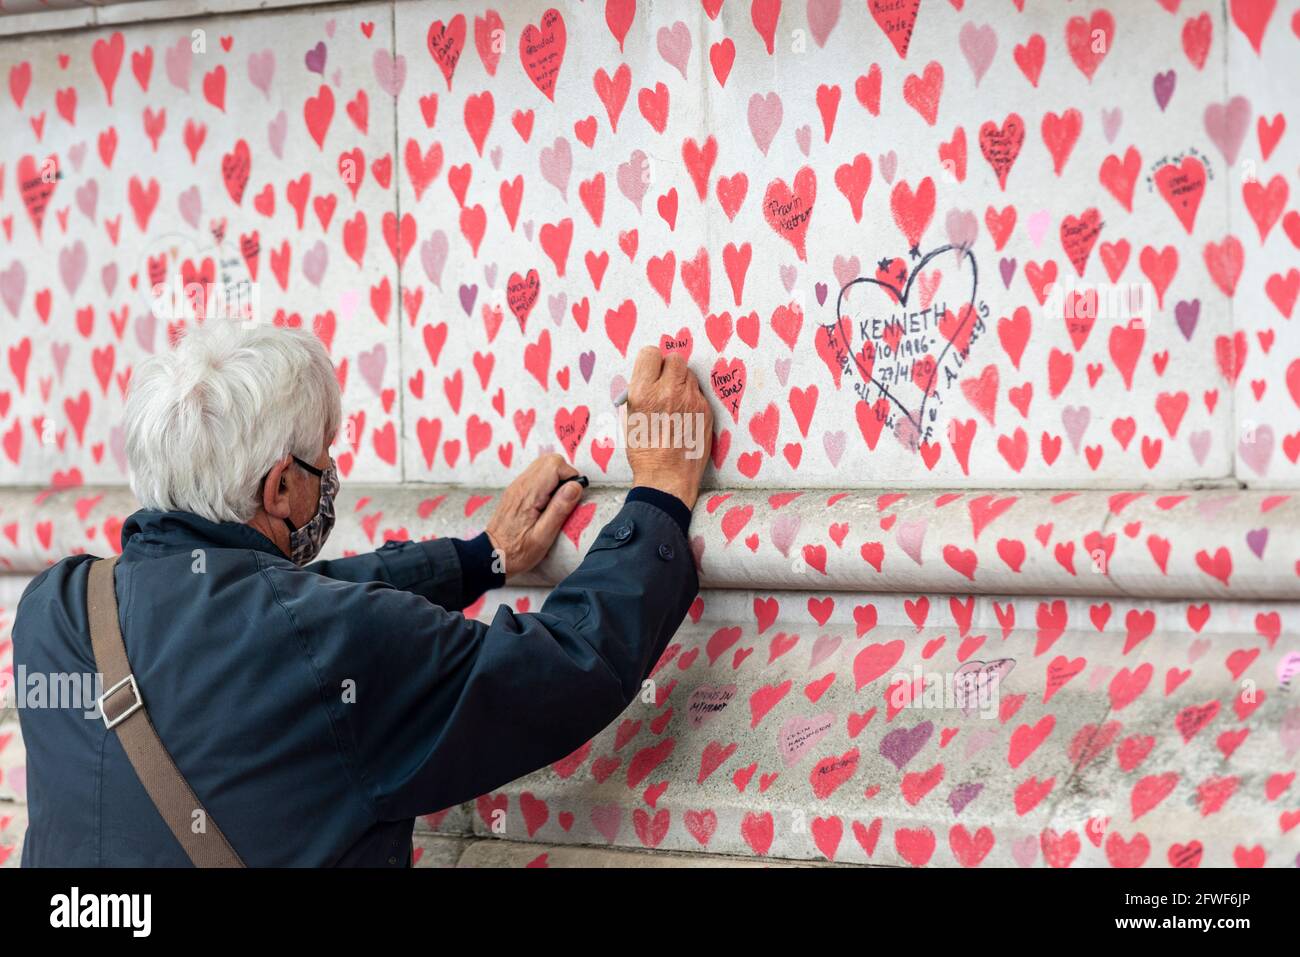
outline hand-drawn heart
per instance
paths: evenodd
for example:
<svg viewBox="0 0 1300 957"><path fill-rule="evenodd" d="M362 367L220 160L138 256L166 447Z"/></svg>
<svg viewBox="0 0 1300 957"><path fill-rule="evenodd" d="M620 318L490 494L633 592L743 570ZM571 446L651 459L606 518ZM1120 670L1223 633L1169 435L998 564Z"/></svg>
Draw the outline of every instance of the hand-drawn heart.
<svg viewBox="0 0 1300 957"><path fill-rule="evenodd" d="M436 20L431 23L426 36L426 45L429 52L443 74L450 91L453 76L461 55L466 37L466 19L464 14L458 14L445 24L440 20Z"/></svg>
<svg viewBox="0 0 1300 957"><path fill-rule="evenodd" d="M855 366L862 380L853 389L881 423L887 425L904 446L914 451L933 440L933 425L947 389L956 382L975 339L982 331L986 306L977 300L978 268L971 250L946 244L925 254L909 273L904 259L881 259L877 275L857 277L841 288L836 305L836 319L818 331L820 353L834 374L850 374ZM930 267L931 271L921 288L930 291L931 299L918 311L908 311L913 284ZM949 250L957 253L959 269L946 271L932 287L938 267L929 265ZM855 350L853 328L844 305L852 298L861 342ZM850 296L855 287L865 284L863 292L877 286L885 298L869 295ZM958 285L951 299L940 294L944 276ZM969 293L962 276L969 265ZM901 417L888 410L891 402ZM879 390L873 396L867 383Z"/></svg>
<svg viewBox="0 0 1300 957"><path fill-rule="evenodd" d="M532 83L550 100L554 100L555 87L564 58L567 38L564 20L556 9L547 9L541 18L540 25L528 24L520 35L520 55L523 67Z"/></svg>
<svg viewBox="0 0 1300 957"><path fill-rule="evenodd" d="M996 708L1001 681L1014 669L1016 662L1011 658L1003 658L986 662L973 659L964 662L954 673L954 695L957 705L967 717L988 707L990 703Z"/></svg>
<svg viewBox="0 0 1300 957"><path fill-rule="evenodd" d="M25 155L20 159L17 168L18 182L22 200L35 229L38 239L40 239L45 213L56 185L61 176L57 156L52 153L44 162L39 164L33 155Z"/></svg>

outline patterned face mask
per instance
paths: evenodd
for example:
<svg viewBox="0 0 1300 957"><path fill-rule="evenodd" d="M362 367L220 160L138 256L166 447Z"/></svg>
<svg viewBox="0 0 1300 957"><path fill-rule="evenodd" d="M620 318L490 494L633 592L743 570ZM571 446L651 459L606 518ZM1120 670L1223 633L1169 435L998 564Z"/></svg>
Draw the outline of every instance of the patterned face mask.
<svg viewBox="0 0 1300 957"><path fill-rule="evenodd" d="M306 565L315 559L326 541L335 521L334 498L340 488L336 468L333 464L323 471L295 456L294 461L305 470L320 477L320 496L318 510L308 522L297 528L288 517L284 519L290 533L290 558L298 566Z"/></svg>

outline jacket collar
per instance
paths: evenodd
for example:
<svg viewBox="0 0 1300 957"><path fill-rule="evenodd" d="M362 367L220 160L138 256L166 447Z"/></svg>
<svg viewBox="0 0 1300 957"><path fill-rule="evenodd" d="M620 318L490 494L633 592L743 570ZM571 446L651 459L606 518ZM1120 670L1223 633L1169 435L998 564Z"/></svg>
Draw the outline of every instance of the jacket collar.
<svg viewBox="0 0 1300 957"><path fill-rule="evenodd" d="M267 537L250 526L239 522L214 522L191 512L140 509L130 515L122 526L121 541L124 558L132 551L141 557L154 557L205 547L250 549L265 552L281 559L287 559L284 553Z"/></svg>

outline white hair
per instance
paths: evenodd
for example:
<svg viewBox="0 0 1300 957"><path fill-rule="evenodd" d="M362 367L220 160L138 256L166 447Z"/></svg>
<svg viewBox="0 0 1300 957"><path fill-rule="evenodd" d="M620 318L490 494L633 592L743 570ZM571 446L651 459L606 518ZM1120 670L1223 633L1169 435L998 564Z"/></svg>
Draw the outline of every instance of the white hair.
<svg viewBox="0 0 1300 957"><path fill-rule="evenodd" d="M189 511L212 521L249 521L258 510L260 481L269 469L289 452L314 464L336 433L341 421L340 391L332 363L321 342L310 331L211 318L183 336L174 349L141 362L133 374L125 409L126 449L132 491L143 508Z"/></svg>

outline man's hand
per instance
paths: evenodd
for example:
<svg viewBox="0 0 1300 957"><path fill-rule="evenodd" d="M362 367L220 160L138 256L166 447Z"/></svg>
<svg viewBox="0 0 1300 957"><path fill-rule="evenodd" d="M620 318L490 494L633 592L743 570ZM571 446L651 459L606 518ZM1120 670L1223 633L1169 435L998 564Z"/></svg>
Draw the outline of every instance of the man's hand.
<svg viewBox="0 0 1300 957"><path fill-rule="evenodd" d="M552 497L552 493L561 480L579 474L560 454L542 455L524 470L505 490L486 530L505 575L511 576L526 572L538 564L547 553L564 523L580 499L584 488L576 482L566 482Z"/></svg>
<svg viewBox="0 0 1300 957"><path fill-rule="evenodd" d="M628 460L633 474L633 485L652 487L676 496L692 509L698 496L700 482L709 457L713 435L713 413L696 377L678 354L672 353L665 359L657 346L646 346L638 353L629 387L625 427Z"/></svg>

